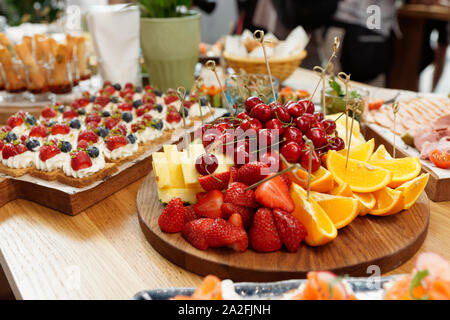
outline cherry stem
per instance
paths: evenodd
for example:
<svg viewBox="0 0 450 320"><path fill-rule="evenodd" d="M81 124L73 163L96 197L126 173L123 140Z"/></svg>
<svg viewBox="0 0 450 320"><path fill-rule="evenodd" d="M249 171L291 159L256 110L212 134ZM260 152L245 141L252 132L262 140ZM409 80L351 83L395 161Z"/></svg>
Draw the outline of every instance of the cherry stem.
<svg viewBox="0 0 450 320"><path fill-rule="evenodd" d="M286 138L283 138L283 139L277 142L267 146L262 147L262 148L252 151L251 152L251 153L255 153L260 151L265 150L271 147L284 142L286 141Z"/></svg>

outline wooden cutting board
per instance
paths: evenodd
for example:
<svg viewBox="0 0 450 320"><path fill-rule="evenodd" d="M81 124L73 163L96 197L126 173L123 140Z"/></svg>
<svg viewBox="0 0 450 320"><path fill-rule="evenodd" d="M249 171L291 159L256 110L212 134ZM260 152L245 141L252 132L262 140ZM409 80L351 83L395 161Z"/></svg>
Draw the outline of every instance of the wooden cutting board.
<svg viewBox="0 0 450 320"><path fill-rule="evenodd" d="M381 273L385 273L401 265L416 253L426 237L430 215L429 200L424 192L415 205L409 209L395 215L384 217L367 216L359 217L348 226L339 230L337 238L327 245L319 247L312 247L302 244L298 252L292 254L285 251L280 251L272 253L257 253L250 249L243 253L236 252L228 248L202 250L198 250L185 241L180 234L170 234L161 232L157 222L159 216L163 209L163 205L159 202L154 174L152 171L144 181L137 195L138 216L141 228L149 243L163 256L172 262L188 270L201 275L214 274L223 279L227 278L237 281L272 281L296 278L304 278L307 272L313 270L329 270L339 274L348 274L354 276L366 276L371 275L374 269L367 269L373 265L378 266Z"/></svg>

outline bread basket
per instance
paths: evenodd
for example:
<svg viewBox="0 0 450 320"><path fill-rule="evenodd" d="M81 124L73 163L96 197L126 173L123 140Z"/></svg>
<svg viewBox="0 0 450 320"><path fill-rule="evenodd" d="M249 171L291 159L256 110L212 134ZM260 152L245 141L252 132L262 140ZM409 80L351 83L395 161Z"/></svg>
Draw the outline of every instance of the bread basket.
<svg viewBox="0 0 450 320"><path fill-rule="evenodd" d="M306 49L301 52L301 53L287 57L277 58L269 58L269 63L272 75L280 80L281 82L288 78L299 66L302 61L307 55ZM223 55L224 59L235 72L239 73L242 68L246 73L259 74L268 74L264 58L250 58L237 56L224 51Z"/></svg>

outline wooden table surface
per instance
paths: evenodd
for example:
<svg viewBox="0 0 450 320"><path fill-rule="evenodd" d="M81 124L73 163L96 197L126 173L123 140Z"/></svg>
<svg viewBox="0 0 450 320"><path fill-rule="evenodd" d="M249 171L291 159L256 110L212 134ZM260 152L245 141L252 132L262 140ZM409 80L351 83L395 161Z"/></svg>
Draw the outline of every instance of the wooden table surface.
<svg viewBox="0 0 450 320"><path fill-rule="evenodd" d="M16 299L129 299L140 290L154 288L180 286L196 286L201 281L201 277L177 267L160 256L146 241L138 223L136 208L136 196L143 179L142 178L75 217L67 216L55 211L25 200L15 200L0 208L0 262L5 275L0 272L0 296L8 297L10 288ZM450 260L450 202L431 203L430 225L427 237L420 251L433 251ZM308 89L314 85L315 78L311 78L311 73L299 70L289 82L292 86L296 82L301 87ZM409 272L413 266L413 259L388 274L395 274Z"/></svg>

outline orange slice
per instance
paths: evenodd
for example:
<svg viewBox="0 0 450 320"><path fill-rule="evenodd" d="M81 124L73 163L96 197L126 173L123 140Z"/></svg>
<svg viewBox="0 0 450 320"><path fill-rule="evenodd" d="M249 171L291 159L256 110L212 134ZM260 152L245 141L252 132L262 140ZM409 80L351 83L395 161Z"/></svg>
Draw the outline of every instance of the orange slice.
<svg viewBox="0 0 450 320"><path fill-rule="evenodd" d="M337 229L343 228L354 220L358 216L359 210L359 201L351 197L347 197L330 195L322 193L313 192L312 196L323 209L334 224Z"/></svg>
<svg viewBox="0 0 450 320"><path fill-rule="evenodd" d="M419 159L416 157L404 157L406 158L388 159L378 159L370 160L369 164L391 171L393 174L391 182L388 185L389 187L394 188L399 186L405 182L409 181L413 179L418 176L421 170L421 165Z"/></svg>
<svg viewBox="0 0 450 320"><path fill-rule="evenodd" d="M373 194L376 199L376 203L374 207L369 212L369 214L380 216L385 216L394 214L399 212L404 209L405 202L405 198L402 192L394 190L388 187L386 187L374 192Z"/></svg>
<svg viewBox="0 0 450 320"><path fill-rule="evenodd" d="M335 195L343 196L348 197L352 197L353 195L353 193L350 187L347 183L341 183L343 184L339 184L336 186L331 190L330 189L330 194Z"/></svg>
<svg viewBox="0 0 450 320"><path fill-rule="evenodd" d="M381 189L390 183L392 176L392 172L386 169L372 165L362 161L351 159L349 159L347 168L345 167L346 163L346 158L333 150L334 151L329 151L327 159L327 167L335 180L339 184L348 183L352 191L368 193L366 192L372 192Z"/></svg>
<svg viewBox="0 0 450 320"><path fill-rule="evenodd" d="M319 204L314 199L311 195L308 201L306 191L300 186L295 183L292 183L291 188L291 195L295 204L295 208L292 214L294 216L304 225L308 233L305 239L306 243L312 246L318 246L323 245L331 241L337 237L337 229L331 220Z"/></svg>
<svg viewBox="0 0 450 320"><path fill-rule="evenodd" d="M381 159L392 159L391 155L388 153L384 145L380 145L372 155L370 158L370 160Z"/></svg>
<svg viewBox="0 0 450 320"><path fill-rule="evenodd" d="M372 193L359 193L355 192L354 194L353 192L353 197L359 201L360 208L359 213L360 216L366 215L375 206L376 202L376 200Z"/></svg>
<svg viewBox="0 0 450 320"><path fill-rule="evenodd" d="M368 161L373 153L375 144L373 137L372 139L364 143L363 143L351 148L349 158L351 159L363 161ZM347 149L343 149L338 152L344 156L346 156L347 152Z"/></svg>
<svg viewBox="0 0 450 320"><path fill-rule="evenodd" d="M415 203L422 193L427 184L429 177L429 173L424 173L414 179L406 182L394 190L400 191L403 193L405 200L405 204L404 209L408 209Z"/></svg>
<svg viewBox="0 0 450 320"><path fill-rule="evenodd" d="M321 166L321 167L312 174L311 179L310 190L320 192L329 192L334 186L334 180L331 174L328 170ZM308 175L307 171L299 169L293 173L287 172L292 181L298 184L302 187L306 189L307 187L307 179Z"/></svg>

